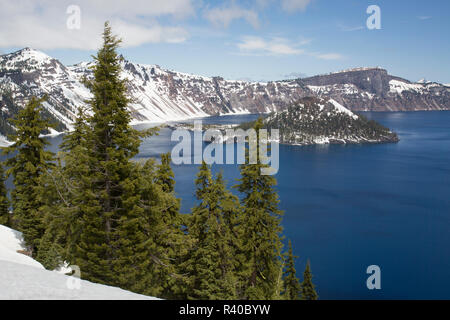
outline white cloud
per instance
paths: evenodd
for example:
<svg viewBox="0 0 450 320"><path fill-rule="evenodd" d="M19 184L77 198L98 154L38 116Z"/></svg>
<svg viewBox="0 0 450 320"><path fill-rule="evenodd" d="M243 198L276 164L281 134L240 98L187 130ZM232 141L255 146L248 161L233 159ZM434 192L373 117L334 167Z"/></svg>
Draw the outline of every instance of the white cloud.
<svg viewBox="0 0 450 320"><path fill-rule="evenodd" d="M432 18L431 16L419 16L418 19L421 20L428 20Z"/></svg>
<svg viewBox="0 0 450 320"><path fill-rule="evenodd" d="M264 39L260 37L244 37L242 41L239 43L237 45L241 53L245 54L260 55L296 55L301 54L305 52L302 48L299 48L299 44L291 43L286 39L282 38L272 38L268 40Z"/></svg>
<svg viewBox="0 0 450 320"><path fill-rule="evenodd" d="M123 0L97 0L93 1L83 0L63 0L59 1L47 0L0 0L0 47L21 47L28 46L40 49L50 49L63 48L92 50L98 48L101 40L100 36L104 21L109 20L113 28L113 32L124 38L123 46L136 46L146 43L153 43L164 42L171 43L184 41L188 36L187 31L180 27L174 26L164 26L157 22L157 18L163 16L173 17L174 21L195 14L191 0L154 0L150 1L138 0L127 1ZM66 12L68 5L77 4L81 10L81 29L70 30L65 26L69 16Z"/></svg>
<svg viewBox="0 0 450 320"><path fill-rule="evenodd" d="M243 19L253 26L254 28L258 28L259 24L259 20L258 15L255 11L241 8L233 3L232 5L220 7L209 9L205 12L204 17L214 25L220 27L228 27L233 20L238 20Z"/></svg>
<svg viewBox="0 0 450 320"><path fill-rule="evenodd" d="M323 60L339 60L345 58L341 54L335 53L325 53L311 52L303 48L303 46L310 43L311 39L305 39L294 42L282 37L273 37L266 39L262 37L247 36L242 38L241 42L237 43L237 47L239 50L239 54L244 55L267 56L281 56L300 55L302 54L310 56Z"/></svg>

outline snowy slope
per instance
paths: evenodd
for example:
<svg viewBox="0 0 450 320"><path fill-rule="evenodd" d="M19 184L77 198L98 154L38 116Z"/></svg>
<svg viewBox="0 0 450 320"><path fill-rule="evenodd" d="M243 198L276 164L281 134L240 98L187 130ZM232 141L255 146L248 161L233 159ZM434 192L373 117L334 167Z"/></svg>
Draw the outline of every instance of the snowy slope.
<svg viewBox="0 0 450 320"><path fill-rule="evenodd" d="M11 92L14 100L16 104L23 107L32 95L39 96L48 95L48 100L44 106L53 120L59 122L61 130L66 130L71 128L71 124L76 114L77 109L89 96L89 92L86 88L69 69L56 60L41 52L28 48L6 55L0 56L0 86L3 90Z"/></svg>
<svg viewBox="0 0 450 320"><path fill-rule="evenodd" d="M405 111L428 110L446 110L450 109L450 90L448 86L437 83L424 80L416 83L388 74L387 70L376 68L361 68L351 69L329 74L300 79L316 96L331 98L352 111Z"/></svg>
<svg viewBox="0 0 450 320"><path fill-rule="evenodd" d="M93 283L64 275L57 272L45 270L42 265L30 257L17 252L17 250L24 250L23 242L21 233L1 225L0 226L0 300L7 299L23 299L51 300L55 299L62 300L74 299L89 300L141 300L146 299L155 300L156 298L140 295L117 288Z"/></svg>
<svg viewBox="0 0 450 320"><path fill-rule="evenodd" d="M130 300L155 300L155 298L136 294L118 288L101 285L82 280L81 279L79 289L76 289L72 278L58 273L12 262L0 260L0 299L29 300Z"/></svg>
<svg viewBox="0 0 450 320"><path fill-rule="evenodd" d="M266 112L282 110L290 103L306 95L311 95L310 90L293 81L266 83L259 82L229 81L219 77L205 77L167 70L155 65L145 65L133 63L123 59L121 77L128 81L128 94L132 101L130 108L134 123L143 122L160 122L180 120L211 115L253 113ZM0 103L4 120L14 116L14 112L2 105L2 92L10 92L16 105L23 106L32 95L41 96L47 94L49 98L44 106L51 118L60 124L59 132L69 130L76 114L77 107L85 105L85 101L91 97L90 93L82 83L82 77L92 77L91 62L84 62L71 66L65 66L55 59L39 51L28 48L16 52L0 56Z"/></svg>
<svg viewBox="0 0 450 320"><path fill-rule="evenodd" d="M359 117L352 112L340 104L336 101L332 99L329 99L329 101L334 107L337 112L344 113L350 116L354 119L356 119Z"/></svg>
<svg viewBox="0 0 450 320"><path fill-rule="evenodd" d="M45 269L42 265L30 257L23 254L17 253L18 250L25 250L22 239L22 234L19 232L1 225L0 226L0 261L6 261L18 264L26 265L41 269Z"/></svg>

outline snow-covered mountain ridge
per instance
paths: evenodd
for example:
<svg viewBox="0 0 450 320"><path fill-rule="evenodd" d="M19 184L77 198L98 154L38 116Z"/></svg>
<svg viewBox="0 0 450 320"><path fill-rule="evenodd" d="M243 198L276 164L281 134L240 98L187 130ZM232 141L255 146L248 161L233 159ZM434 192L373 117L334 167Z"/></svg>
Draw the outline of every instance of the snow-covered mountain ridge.
<svg viewBox="0 0 450 320"><path fill-rule="evenodd" d="M304 84L318 96L331 98L353 111L408 111L431 110L450 110L450 87L435 82L421 81L414 83L402 78L390 75L385 69L377 67L375 68L359 68L347 70L340 72L306 78L301 79Z"/></svg>
<svg viewBox="0 0 450 320"><path fill-rule="evenodd" d="M159 122L181 120L197 117L234 113L265 112L275 111L293 101L307 94L310 90L301 88L296 81L281 83L250 83L242 81L228 81L218 77L211 78L186 74L163 69L156 65L142 65L123 60L122 64L123 68L122 77L128 80L129 95L132 100L130 109L135 122ZM72 66L65 66L55 59L41 52L28 48L13 53L0 56L0 105L2 109L2 118L6 120L17 112L5 102L8 98L21 108L32 95L39 96L48 94L48 100L44 106L48 112L48 116L59 124L58 131L70 130L78 106L84 105L84 101L90 97L90 93L82 83L82 78L90 75L92 62L85 62Z"/></svg>
<svg viewBox="0 0 450 320"><path fill-rule="evenodd" d="M412 110L435 110L450 109L450 87L434 83L412 83L406 80L388 75L386 70L379 68L359 68L308 78L269 82L251 82L226 80L220 77L207 77L166 70L156 65L146 65L134 63L124 59L122 77L128 80L129 95L132 100L130 107L134 122L160 122L181 120L212 115L250 113L265 113L285 110L288 106L304 97L315 96L331 98L352 111L370 110L381 111ZM13 130L8 119L14 116L33 95L40 96L47 94L49 100L44 104L46 116L58 124L57 132L70 130L78 107L84 105L84 101L90 97L90 93L80 80L85 76L90 77L92 62L85 62L72 66L65 66L57 60L39 51L28 48L16 52L0 56L0 134L6 135Z"/></svg>

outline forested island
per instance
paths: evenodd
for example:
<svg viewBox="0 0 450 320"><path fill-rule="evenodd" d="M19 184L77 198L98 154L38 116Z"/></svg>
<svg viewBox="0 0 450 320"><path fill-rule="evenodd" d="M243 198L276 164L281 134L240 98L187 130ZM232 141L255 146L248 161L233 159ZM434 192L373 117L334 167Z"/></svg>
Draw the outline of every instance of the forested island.
<svg viewBox="0 0 450 320"><path fill-rule="evenodd" d="M279 142L283 144L298 145L333 144L383 143L394 143L399 141L397 134L373 120L369 120L362 115L357 115L342 106L332 99L324 99L313 97L307 97L298 101L289 107L284 111L270 114L264 121L264 128L269 129L279 129ZM245 129L253 127L254 122L240 124L240 128Z"/></svg>

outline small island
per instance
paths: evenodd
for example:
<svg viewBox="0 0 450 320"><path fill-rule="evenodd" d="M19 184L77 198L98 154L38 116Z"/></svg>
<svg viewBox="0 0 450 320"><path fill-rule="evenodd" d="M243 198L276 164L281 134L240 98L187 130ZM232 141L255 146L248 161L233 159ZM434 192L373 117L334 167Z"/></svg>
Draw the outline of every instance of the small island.
<svg viewBox="0 0 450 320"><path fill-rule="evenodd" d="M373 120L369 120L362 115L356 115L332 99L325 99L313 97L305 97L289 107L284 111L270 114L264 121L264 127L267 129L279 129L280 138L279 140L280 144L299 145L334 144L389 143L395 143L399 141L397 134ZM247 129L253 126L253 122L249 122L238 126L243 129Z"/></svg>

